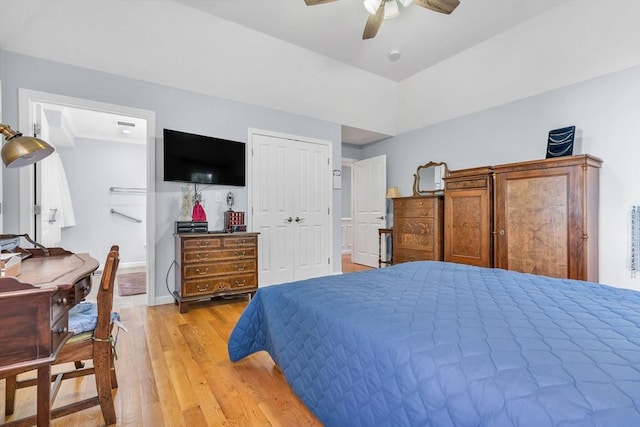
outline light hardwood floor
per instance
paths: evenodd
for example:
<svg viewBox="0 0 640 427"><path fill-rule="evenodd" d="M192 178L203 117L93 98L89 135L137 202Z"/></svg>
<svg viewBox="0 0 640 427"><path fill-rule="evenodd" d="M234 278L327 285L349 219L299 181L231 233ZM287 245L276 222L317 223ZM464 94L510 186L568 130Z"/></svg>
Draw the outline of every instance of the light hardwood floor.
<svg viewBox="0 0 640 427"><path fill-rule="evenodd" d="M114 394L118 426L154 427L167 426L199 427L204 426L318 426L322 425L290 389L281 373L267 354L260 352L235 363L228 361L227 341L232 329L248 302L245 298L198 303L191 305L188 313L180 314L176 305L148 306L126 306L117 308L129 332L121 332L118 339L116 367L119 385ZM56 405L87 396L95 391L95 380L91 376L65 381L56 400ZM52 421L52 426L104 426L99 406ZM15 415L10 420L35 413L35 388L18 390ZM0 422L4 422L4 381L0 381ZM342 268L345 273L369 268L350 264L348 258Z"/></svg>

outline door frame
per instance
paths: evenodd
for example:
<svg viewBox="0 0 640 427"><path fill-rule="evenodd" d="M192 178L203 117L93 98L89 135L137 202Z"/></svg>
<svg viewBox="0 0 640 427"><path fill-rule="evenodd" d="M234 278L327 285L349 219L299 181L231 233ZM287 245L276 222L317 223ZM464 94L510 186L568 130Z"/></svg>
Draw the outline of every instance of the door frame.
<svg viewBox="0 0 640 427"><path fill-rule="evenodd" d="M155 115L154 111L78 98L20 88L18 92L19 97L18 104L19 115L18 119L20 131L26 135L31 135L33 120L33 103L45 103L134 117L145 119L147 124L146 165L147 170L146 185L146 250L147 306L155 306L155 181ZM19 229L21 233L28 233L33 229L34 183L34 168L32 164L19 170Z"/></svg>
<svg viewBox="0 0 640 427"><path fill-rule="evenodd" d="M328 184L328 200L330 216L328 229L329 234L328 245L329 270L328 274L331 274L333 263L337 262L333 256L334 223L335 213L333 203L333 190L332 181L333 161L333 144L330 140L326 140L266 130L255 128L248 128L247 149L246 161L247 183L253 182L253 171L254 167L253 156L253 139L254 135L262 135L275 138L285 139L323 145L327 146L328 152L329 163L327 180ZM252 185L247 185L247 200L248 204L247 211L247 230L253 230L253 208L252 203L255 191Z"/></svg>
<svg viewBox="0 0 640 427"><path fill-rule="evenodd" d="M353 174L353 165L359 160L352 158L344 158L344 156L341 160L341 166L344 167L346 166L349 167L350 175L350 198L349 202L350 204L349 208L349 213L351 220L351 225L350 238L352 245L350 252L351 260L353 262L353 244L355 231L353 225L353 207L354 203Z"/></svg>

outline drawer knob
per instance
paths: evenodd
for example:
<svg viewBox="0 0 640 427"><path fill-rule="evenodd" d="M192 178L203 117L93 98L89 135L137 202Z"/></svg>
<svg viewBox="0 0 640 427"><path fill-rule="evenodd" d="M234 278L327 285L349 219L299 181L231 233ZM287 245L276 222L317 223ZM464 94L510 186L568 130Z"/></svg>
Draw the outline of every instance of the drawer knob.
<svg viewBox="0 0 640 427"><path fill-rule="evenodd" d="M209 267L208 267L203 271L202 271L198 268L196 268L196 270L197 274L202 275L207 274L209 270Z"/></svg>
<svg viewBox="0 0 640 427"><path fill-rule="evenodd" d="M244 257L246 254L246 252L244 251L240 252L235 252L235 255L238 257Z"/></svg>
<svg viewBox="0 0 640 427"><path fill-rule="evenodd" d="M68 329L67 327L63 327L59 329L55 332L59 335L67 333Z"/></svg>
<svg viewBox="0 0 640 427"><path fill-rule="evenodd" d="M199 247L205 247L209 245L209 241L199 241L198 244Z"/></svg>
<svg viewBox="0 0 640 427"><path fill-rule="evenodd" d="M68 303L68 299L65 297L61 298L58 298L57 303L59 305L65 305L65 307Z"/></svg>
<svg viewBox="0 0 640 427"><path fill-rule="evenodd" d="M238 281L237 279L235 282L236 287L237 286L244 286L246 284L246 280Z"/></svg>
<svg viewBox="0 0 640 427"><path fill-rule="evenodd" d="M207 254L196 254L196 258L199 259L208 259L209 255L209 253L205 253Z"/></svg>
<svg viewBox="0 0 640 427"><path fill-rule="evenodd" d="M236 244L241 245L242 245L246 242L245 241L244 239L237 239L236 242Z"/></svg>
<svg viewBox="0 0 640 427"><path fill-rule="evenodd" d="M197 291L200 292L206 292L209 288L210 284L206 284L204 285L197 285Z"/></svg>
<svg viewBox="0 0 640 427"><path fill-rule="evenodd" d="M241 264L243 265L237 265L233 266L235 267L237 271L242 271L246 270L246 264Z"/></svg>

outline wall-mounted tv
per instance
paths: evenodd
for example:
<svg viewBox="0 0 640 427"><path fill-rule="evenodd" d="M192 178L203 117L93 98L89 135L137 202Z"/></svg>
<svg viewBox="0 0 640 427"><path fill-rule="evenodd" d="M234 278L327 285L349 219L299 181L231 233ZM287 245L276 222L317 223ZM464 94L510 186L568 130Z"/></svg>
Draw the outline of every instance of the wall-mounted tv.
<svg viewBox="0 0 640 427"><path fill-rule="evenodd" d="M164 129L163 135L164 141L164 180L195 183L235 186L245 186L245 143L223 139L193 134L168 129Z"/></svg>

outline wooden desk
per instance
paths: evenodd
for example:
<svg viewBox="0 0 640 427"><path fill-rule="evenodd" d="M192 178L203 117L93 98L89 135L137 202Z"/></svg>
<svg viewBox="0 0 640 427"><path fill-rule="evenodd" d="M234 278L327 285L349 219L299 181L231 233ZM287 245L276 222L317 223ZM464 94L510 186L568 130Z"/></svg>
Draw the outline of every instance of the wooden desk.
<svg viewBox="0 0 640 427"><path fill-rule="evenodd" d="M390 242L390 246L387 250L387 253L393 253L392 250L393 241L392 240L393 233L393 229L389 228L378 228L379 238L379 268L384 264L392 264L392 259L387 260L383 260L381 251L382 245L382 235L387 236L387 235L391 237Z"/></svg>
<svg viewBox="0 0 640 427"><path fill-rule="evenodd" d="M86 254L73 254L58 248L51 248L51 255L45 258L40 251L34 250L34 256L22 261L20 276L0 278L0 347L0 379L10 374L37 368L37 427L49 426L51 414L50 389L51 364L55 361L57 353L71 334L68 330L68 313L71 308L85 298L91 290L91 275L99 266L98 261ZM20 420L6 422L7 426L21 425Z"/></svg>

